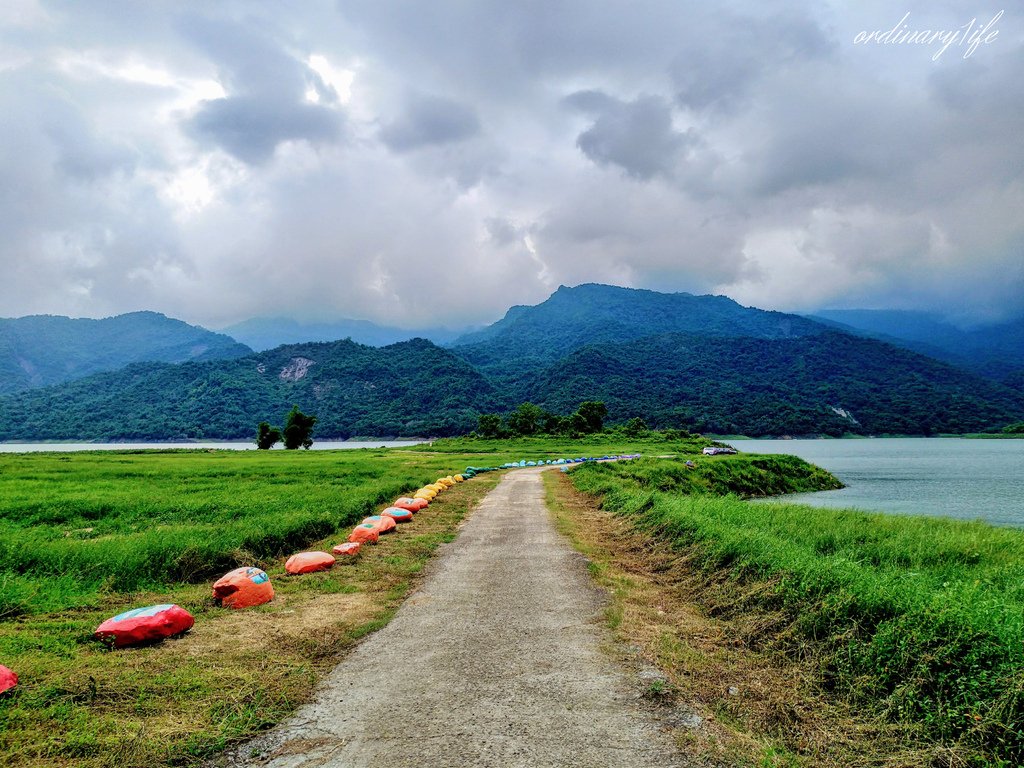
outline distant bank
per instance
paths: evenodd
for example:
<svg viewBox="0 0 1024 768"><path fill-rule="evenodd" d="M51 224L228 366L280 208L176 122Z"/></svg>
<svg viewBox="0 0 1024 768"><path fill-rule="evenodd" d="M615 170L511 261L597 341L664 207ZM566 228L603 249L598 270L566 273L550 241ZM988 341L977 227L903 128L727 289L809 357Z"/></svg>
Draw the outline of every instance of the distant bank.
<svg viewBox="0 0 1024 768"><path fill-rule="evenodd" d="M35 443L0 443L0 453L68 452L126 450L171 450L175 449L196 450L256 450L254 441L206 441L204 442L126 442L104 443L71 443L57 442ZM429 441L425 440L382 440L378 441L316 441L310 450L347 450L367 448L388 448L417 445ZM273 450L284 450L280 447Z"/></svg>

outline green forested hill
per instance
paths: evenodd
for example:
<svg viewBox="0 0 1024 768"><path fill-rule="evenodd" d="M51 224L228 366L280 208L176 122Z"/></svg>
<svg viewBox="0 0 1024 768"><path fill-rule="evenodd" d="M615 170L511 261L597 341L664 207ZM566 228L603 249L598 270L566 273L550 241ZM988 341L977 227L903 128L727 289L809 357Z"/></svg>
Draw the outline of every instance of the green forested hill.
<svg viewBox="0 0 1024 768"><path fill-rule="evenodd" d="M533 307L513 306L503 319L480 331L462 336L454 342L453 349L462 357L485 370L509 373L516 369L550 363L588 344L627 341L670 332L681 332L718 337L787 338L818 334L827 329L820 324L799 316L744 307L724 296L696 296L684 293L669 294L597 284L585 284L573 288L561 287L544 302Z"/></svg>
<svg viewBox="0 0 1024 768"><path fill-rule="evenodd" d="M1024 411L1024 395L942 363L881 342L830 331L819 335L792 339L717 338L683 334L666 334L625 343L586 346L538 373L514 381L515 400L531 400L555 412L564 412L582 400L601 400L607 404L612 421L641 416L650 423L721 434L742 433L749 435L879 433L924 434L971 431L1009 422Z"/></svg>
<svg viewBox="0 0 1024 768"><path fill-rule="evenodd" d="M179 364L142 363L54 387L17 393L0 399L0 439L58 440L62 439L129 440L192 438L242 439L253 437L258 421L280 422L293 403L318 416L316 436L345 438L356 435L450 435L468 432L475 426L477 413L494 407L491 385L468 364L425 340L414 340L379 349L345 341L287 346L234 360Z"/></svg>
<svg viewBox="0 0 1024 768"><path fill-rule="evenodd" d="M811 317L836 326L844 331L875 338L907 348L963 368L979 375L1012 385L1024 376L1024 318L967 329L962 329L930 313L896 310L822 310Z"/></svg>
<svg viewBox="0 0 1024 768"><path fill-rule="evenodd" d="M238 358L253 351L229 337L152 312L135 312L99 320L43 315L0 320L0 395L68 381L102 371L116 370L134 362L151 361L176 362Z"/></svg>
<svg viewBox="0 0 1024 768"><path fill-rule="evenodd" d="M539 306L512 308L505 319L448 351L420 338L376 349L347 341L290 345L236 359L178 364L142 363L64 384L0 397L0 440L251 438L259 421L278 423L292 404L318 416L315 437L454 435L473 430L479 414L508 410L527 400L560 414L572 413L585 399L606 402L611 423L639 416L653 426L705 432L759 435L926 434L985 430L1024 420L1024 393L890 344L837 331L799 317L745 308L723 297L698 297L591 285L560 290Z"/></svg>

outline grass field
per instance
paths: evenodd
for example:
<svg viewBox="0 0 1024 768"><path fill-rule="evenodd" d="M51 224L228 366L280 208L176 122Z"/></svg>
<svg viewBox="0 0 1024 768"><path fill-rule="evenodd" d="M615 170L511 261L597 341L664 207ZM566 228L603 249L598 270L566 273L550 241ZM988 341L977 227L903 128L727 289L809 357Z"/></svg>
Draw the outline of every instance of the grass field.
<svg viewBox="0 0 1024 768"><path fill-rule="evenodd" d="M0 698L0 765L98 768L197 764L227 745L279 721L307 698L316 682L360 638L383 625L412 588L437 545L452 539L461 518L501 477L491 471L449 490L410 523L350 563L301 578L284 577L283 558L300 549L330 547L354 522L414 488L468 466L495 466L508 461L642 452L647 458L627 463L577 466L569 475L574 485L677 553L673 562L701 575L706 588L693 594L719 617L772 616L771 627L758 618L744 642L772 644L813 675L817 688L870 716L912 725L942 746L945 764L1014 765L1023 763L1021 726L1024 703L1024 533L979 524L855 513L788 505L750 505L739 498L832 487L835 478L786 456L696 457L695 469L663 456L694 456L705 442L599 436L579 441L532 439L513 441L444 440L410 449L307 452L190 451L0 454L0 661L21 675L20 687ZM100 621L128 608L162 602L177 602L196 616L196 628L179 639L135 650L110 651L91 637ZM236 613L213 605L209 582L234 566L253 564L267 569L278 593L273 603Z"/></svg>
<svg viewBox="0 0 1024 768"><path fill-rule="evenodd" d="M950 764L1024 765L1024 532L981 524L935 518L891 516L781 504L750 505L738 497L703 492L710 484L725 488L738 473L735 459L705 463L701 470L715 478L710 482L680 468L680 462L649 459L622 465L587 465L570 475L576 488L601 499L606 508L627 517L649 533L670 543L695 566L735 586L751 580L768 586L754 591L730 590L745 597L718 612L764 611L786 616L785 628L776 627L777 638L794 654L813 656L821 686L890 721L911 723L951 750ZM743 495L760 495L745 481L733 489Z"/></svg>
<svg viewBox="0 0 1024 768"><path fill-rule="evenodd" d="M671 452L696 445L653 440L626 442L604 438L585 441L534 440L511 443L444 441L415 449L290 452L166 451L0 454L0 662L20 674L20 686L0 698L0 764L24 766L140 766L197 764L226 745L282 719L308 696L317 679L358 639L383 625L408 593L437 545L452 538L461 518L501 477L488 472L453 488L376 547L365 548L356 562L300 578L283 575L285 557L305 548L328 548L344 538L352 524L415 488L468 466L628 451ZM196 617L196 627L182 638L146 648L111 651L91 638L99 622L128 608L165 602L179 603ZM238 565L258 565L269 573L277 594L272 603L238 613L213 605L209 583Z"/></svg>

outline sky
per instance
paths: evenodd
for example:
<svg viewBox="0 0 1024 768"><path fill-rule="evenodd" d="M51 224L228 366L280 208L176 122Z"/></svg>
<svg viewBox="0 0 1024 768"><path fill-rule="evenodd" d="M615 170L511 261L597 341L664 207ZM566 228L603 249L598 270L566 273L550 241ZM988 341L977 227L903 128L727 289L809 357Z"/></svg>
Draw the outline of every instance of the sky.
<svg viewBox="0 0 1024 768"><path fill-rule="evenodd" d="M95 318L146 308L216 329L256 315L311 319L358 318L408 328L493 322L513 304L538 304L560 285L597 282L662 291L725 294L746 305L803 313L822 308L894 308L936 311L962 323L996 322L1024 315L1024 6L959 0L690 2L686 0L474 0L132 1L5 0L0 27L0 317L47 313Z"/></svg>

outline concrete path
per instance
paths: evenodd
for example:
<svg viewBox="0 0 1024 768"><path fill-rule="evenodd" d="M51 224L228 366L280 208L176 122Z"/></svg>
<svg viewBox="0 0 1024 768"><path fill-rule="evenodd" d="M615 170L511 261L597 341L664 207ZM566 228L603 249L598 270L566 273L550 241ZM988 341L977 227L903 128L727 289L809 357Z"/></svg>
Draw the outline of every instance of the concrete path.
<svg viewBox="0 0 1024 768"><path fill-rule="evenodd" d="M683 765L671 743L637 698L638 686L598 648L607 637L600 621L601 595L592 587L583 560L553 528L544 503L540 469L509 472L466 521L457 541L447 546L424 583L386 627L362 644L333 671L315 699L279 728L231 752L228 765L288 768L502 766L669 767Z"/></svg>

